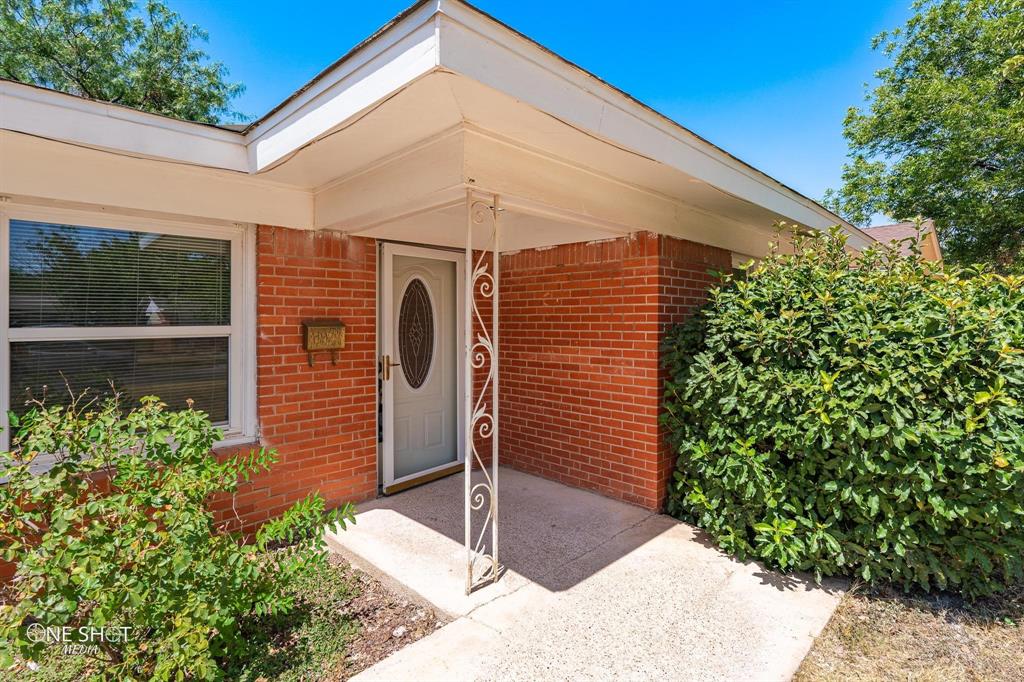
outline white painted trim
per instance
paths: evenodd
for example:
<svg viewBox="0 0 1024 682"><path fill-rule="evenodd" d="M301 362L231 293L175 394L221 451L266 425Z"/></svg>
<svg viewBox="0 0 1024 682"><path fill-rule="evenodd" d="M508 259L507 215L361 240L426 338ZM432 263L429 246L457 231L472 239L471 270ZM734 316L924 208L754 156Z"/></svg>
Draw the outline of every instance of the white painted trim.
<svg viewBox="0 0 1024 682"><path fill-rule="evenodd" d="M837 222L844 225L855 239L866 244L872 241L863 232L811 200L698 136L682 126L524 36L517 33L460 0L440 0L439 10L443 15L440 47L442 66L509 95L631 151L682 170L727 192L819 229ZM517 58L494 61L496 53L505 53ZM464 48L469 41L477 41L472 50Z"/></svg>
<svg viewBox="0 0 1024 682"><path fill-rule="evenodd" d="M9 216L5 206L5 200L0 197L0 451L7 451L10 446L10 440L8 416L10 401L10 350L8 337L9 321L9 293L10 289L9 272Z"/></svg>
<svg viewBox="0 0 1024 682"><path fill-rule="evenodd" d="M72 109L93 115L100 115L119 120L138 123L224 142L239 143L242 138L241 133L225 129L212 124L201 123L148 112L128 106L93 100L44 87L7 80L0 79L0 95L22 100Z"/></svg>
<svg viewBox="0 0 1024 682"><path fill-rule="evenodd" d="M71 340L122 340L156 338L210 338L231 336L235 331L234 324L224 326L161 326L113 327L53 327L13 328L8 330L8 337L11 343Z"/></svg>
<svg viewBox="0 0 1024 682"><path fill-rule="evenodd" d="M244 267L235 267L236 263L243 265L243 243L240 235L230 241L231 261L230 284L231 288L229 352L228 362L229 366L228 377L228 422L231 430L237 432L242 430L244 397L242 391L245 364L243 356L244 316L245 298L254 294L247 294Z"/></svg>
<svg viewBox="0 0 1024 682"><path fill-rule="evenodd" d="M456 266L456 307L453 313L456 319L456 337L453 341L457 349L456 378L457 391L464 383L465 348L458 342L464 337L464 321L459 313L464 305L465 297L463 254L455 251L391 242L384 242L379 252L380 256L378 271L380 275L379 288L381 292L378 325L379 338L378 359L382 364L384 356L397 357L393 336L395 296L393 281L393 265L395 256L409 256L453 262ZM386 487L427 474L458 462L464 462L466 452L460 435L464 432L466 417L461 394L456 396L457 410L457 428L456 432L457 460L422 472L396 479L394 473L394 377L389 381L381 381L382 392L381 401L382 436L380 465L383 473L382 484Z"/></svg>
<svg viewBox="0 0 1024 682"><path fill-rule="evenodd" d="M356 236L363 234L375 228L389 223L455 207L461 205L462 201L450 198L460 191L464 192L466 185L455 185L432 196L418 198L405 204L395 206L394 210L382 210L340 222L335 221L332 225L318 229L339 229L346 234Z"/></svg>
<svg viewBox="0 0 1024 682"><path fill-rule="evenodd" d="M257 143L269 135L289 119L293 118L316 99L359 71L372 71L368 67L383 54L407 37L429 23L434 31L432 19L438 10L436 2L424 3L419 9L379 32L312 80L297 93L253 124L245 133L249 144ZM432 55L436 66L437 55Z"/></svg>
<svg viewBox="0 0 1024 682"><path fill-rule="evenodd" d="M173 160L182 163L243 172L249 171L243 136L209 125L189 122L144 112L126 107L87 99L43 88L7 81L0 81L0 109L3 113L2 128L85 146L114 150L135 156Z"/></svg>
<svg viewBox="0 0 1024 682"><path fill-rule="evenodd" d="M360 118L425 75L440 70L472 79L546 113L606 143L686 173L727 193L785 218L819 229L840 221L851 236L851 246L861 248L874 242L869 236L798 193L611 86L460 0L432 0L414 5L242 135L201 124L190 123L14 83L0 82L0 105L4 112L3 127L42 137L133 155L238 171L243 181L295 154L306 145ZM283 224L277 220L256 218L249 212L244 219ZM295 196L297 205L315 201L311 197Z"/></svg>
<svg viewBox="0 0 1024 682"><path fill-rule="evenodd" d="M377 241L375 245L376 265L375 298L375 313L374 354L377 371L375 383L375 397L374 408L376 430L375 431L376 449L376 478L378 489L383 485L383 434L384 430L383 409L383 347L381 337L383 312L383 242Z"/></svg>
<svg viewBox="0 0 1024 682"><path fill-rule="evenodd" d="M183 218L179 219L156 218L85 209L38 205L11 201L7 205L7 212L11 219L131 231L147 231L217 239L234 239L240 237L246 229L241 223L217 223L203 224L195 220Z"/></svg>
<svg viewBox="0 0 1024 682"><path fill-rule="evenodd" d="M502 203L504 210L545 218L565 223L578 225L606 232L611 236L624 236L636 231L638 228L619 223L585 215L533 200L512 195L502 194ZM498 191L491 191L485 186L473 185L466 188L481 192L489 192L496 195Z"/></svg>
<svg viewBox="0 0 1024 682"><path fill-rule="evenodd" d="M335 178L313 189L313 196L326 192L351 181L385 167L450 138L461 136L470 125L460 122L440 132L415 142L390 154L381 157L363 166Z"/></svg>
<svg viewBox="0 0 1024 682"><path fill-rule="evenodd" d="M532 156L564 167L573 173L583 174L618 187L645 195L659 203L669 203L687 211L695 212L746 227L743 223L727 216L716 214L709 210L681 199L644 186L628 182L604 172L599 171L568 158L562 157L494 132L478 125L468 123L463 127L469 139L480 139L507 147L515 152ZM641 227L611 221L601 220L555 207L548 208L560 214L559 219L595 227L604 226L613 231L624 230L635 231ZM536 215L544 216L542 204L523 199L513 200L512 206L529 213L529 204L539 207ZM474 184L472 188L483 193L502 194L505 204L509 205L506 192Z"/></svg>
<svg viewBox="0 0 1024 682"><path fill-rule="evenodd" d="M416 17L416 13L398 25L414 27L406 33L386 34L342 65L328 78L324 78L257 127L247 137L250 171L255 172L269 169L316 139L375 106L435 69L437 60L437 47L434 23L425 18L417 25L411 23Z"/></svg>
<svg viewBox="0 0 1024 682"><path fill-rule="evenodd" d="M225 337L229 338L228 423L224 428L225 437L218 446L252 441L257 432L256 379L256 320L255 297L256 283L255 226L242 224L222 225L197 225L192 221L144 218L64 208L54 208L4 202L0 211L0 311L0 425L6 429L0 434L0 450L8 447L7 412L10 407L10 343L66 340L70 339L97 340L148 338L176 338ZM9 227L11 219L120 230L129 230L210 238L231 241L231 325L210 326L39 328L9 328Z"/></svg>
<svg viewBox="0 0 1024 682"><path fill-rule="evenodd" d="M773 214L763 209L761 221L743 220L616 177L470 123L458 125L433 138L410 146L389 156L387 162L375 162L329 184L315 196L318 228L335 229L351 235L390 236L379 228L422 215L463 205L465 190L502 195L507 210L589 229L600 235L617 236L646 230L734 250L757 248L771 241ZM602 183L607 186L596 198L559 197L565 201L544 201L547 196L555 197L550 184L530 185L533 194L521 194L523 182L506 183L493 166L494 158L505 159L508 166L538 168L549 166L544 172L558 174L564 191L582 191L583 183ZM441 189L440 184L413 187L409 167L424 167L433 157L444 158L439 146L455 144L461 140L464 175L455 183ZM434 160L435 177L451 171ZM456 233L447 246L462 244ZM505 240L512 251L523 246Z"/></svg>
<svg viewBox="0 0 1024 682"><path fill-rule="evenodd" d="M243 290L243 300L240 307L237 320L233 319L236 325L239 340L238 351L243 363L238 375L237 382L241 391L240 435L243 439L250 440L259 436L258 410L257 359L257 259L256 255L257 227L253 225L244 226L241 242L242 249L241 278Z"/></svg>
<svg viewBox="0 0 1024 682"><path fill-rule="evenodd" d="M140 214L156 219L230 223L247 222L304 228L312 226L312 194L307 190L248 174L160 160L138 158L118 151L100 150L0 129L0 192L21 203L78 208L95 213Z"/></svg>
<svg viewBox="0 0 1024 682"><path fill-rule="evenodd" d="M426 203L437 203L456 200L462 193L465 164L462 134L449 134L435 138L426 144L416 145L401 151L387 163L366 167L348 177L346 182L334 185L315 194L314 223L318 229L338 229L349 233L391 220L397 215L417 211Z"/></svg>
<svg viewBox="0 0 1024 682"><path fill-rule="evenodd" d="M378 325L380 342L379 357L381 384L381 407L380 412L382 421L381 436L381 459L380 463L383 473L383 485L388 487L394 479L394 392L393 383L386 378L392 368L384 366L394 355L394 345L392 336L394 296L393 277L393 258L392 245L385 242L380 252L381 263L377 270L380 274L380 315Z"/></svg>

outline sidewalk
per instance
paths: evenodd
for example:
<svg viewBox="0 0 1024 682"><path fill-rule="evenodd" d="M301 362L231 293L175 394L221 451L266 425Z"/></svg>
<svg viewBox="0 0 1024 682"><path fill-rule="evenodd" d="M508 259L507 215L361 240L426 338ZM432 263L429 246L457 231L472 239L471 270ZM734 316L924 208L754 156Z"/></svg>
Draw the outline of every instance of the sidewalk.
<svg viewBox="0 0 1024 682"><path fill-rule="evenodd" d="M504 468L501 473L502 563L509 569L498 584L482 588L467 598L463 593L462 482L459 475L364 505L354 528L330 538L333 546L360 567L455 616L455 621L356 676L354 680L560 680L564 679L785 680L793 674L842 596L837 583L822 589L801 579L768 572L756 564L734 562L704 541L698 531L671 518Z"/></svg>

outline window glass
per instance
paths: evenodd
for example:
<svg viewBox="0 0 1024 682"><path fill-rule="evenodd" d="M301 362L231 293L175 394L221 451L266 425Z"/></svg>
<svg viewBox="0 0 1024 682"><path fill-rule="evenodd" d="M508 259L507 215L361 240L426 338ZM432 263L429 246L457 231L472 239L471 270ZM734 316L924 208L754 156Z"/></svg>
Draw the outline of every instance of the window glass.
<svg viewBox="0 0 1024 682"><path fill-rule="evenodd" d="M215 423L225 423L228 419L228 337L208 338L156 338L123 340L20 342L11 344L11 410L20 415L28 410L27 399L45 399L46 405L67 404L71 395L78 395L87 390L86 399L108 397L115 389L128 406L145 395L157 395L172 409L184 409L188 399L193 399L196 408L207 412Z"/></svg>
<svg viewBox="0 0 1024 682"><path fill-rule="evenodd" d="M433 361L434 343L434 315L431 300L423 280L415 278L409 284L403 296L400 308L398 327L398 341L400 362L405 379L411 388L416 389L421 387L426 379Z"/></svg>
<svg viewBox="0 0 1024 682"><path fill-rule="evenodd" d="M232 240L11 219L9 223L9 309L10 409L21 415L29 409L31 400L42 400L46 405L67 404L74 395L99 400L118 392L127 407L147 395L156 395L173 409L185 408L189 400L216 423L230 426L231 381L229 360L237 340L232 325Z"/></svg>
<svg viewBox="0 0 1024 682"><path fill-rule="evenodd" d="M104 327L229 325L231 321L230 273L231 267L230 241L206 238L10 220L10 327L15 328L52 327Z"/></svg>

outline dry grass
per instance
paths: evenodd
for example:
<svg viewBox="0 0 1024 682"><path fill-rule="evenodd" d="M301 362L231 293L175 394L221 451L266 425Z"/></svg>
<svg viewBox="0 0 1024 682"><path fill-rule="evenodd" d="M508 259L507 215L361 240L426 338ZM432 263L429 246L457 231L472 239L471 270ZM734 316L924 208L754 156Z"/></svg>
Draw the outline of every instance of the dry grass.
<svg viewBox="0 0 1024 682"><path fill-rule="evenodd" d="M855 588L845 597L794 678L797 682L901 680L919 682L932 682L1024 680L1024 586L1019 586L1001 595L971 604L951 595L906 594L890 589Z"/></svg>

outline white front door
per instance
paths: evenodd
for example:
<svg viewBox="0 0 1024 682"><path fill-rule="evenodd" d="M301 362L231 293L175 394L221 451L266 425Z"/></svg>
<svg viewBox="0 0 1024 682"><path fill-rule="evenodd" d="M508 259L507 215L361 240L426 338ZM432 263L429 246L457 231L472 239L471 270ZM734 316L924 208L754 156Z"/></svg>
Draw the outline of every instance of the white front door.
<svg viewBox="0 0 1024 682"><path fill-rule="evenodd" d="M408 484L454 470L463 459L461 400L463 344L462 304L464 255L454 252L385 242L382 251L381 285L382 441L383 484L385 492L397 484Z"/></svg>

